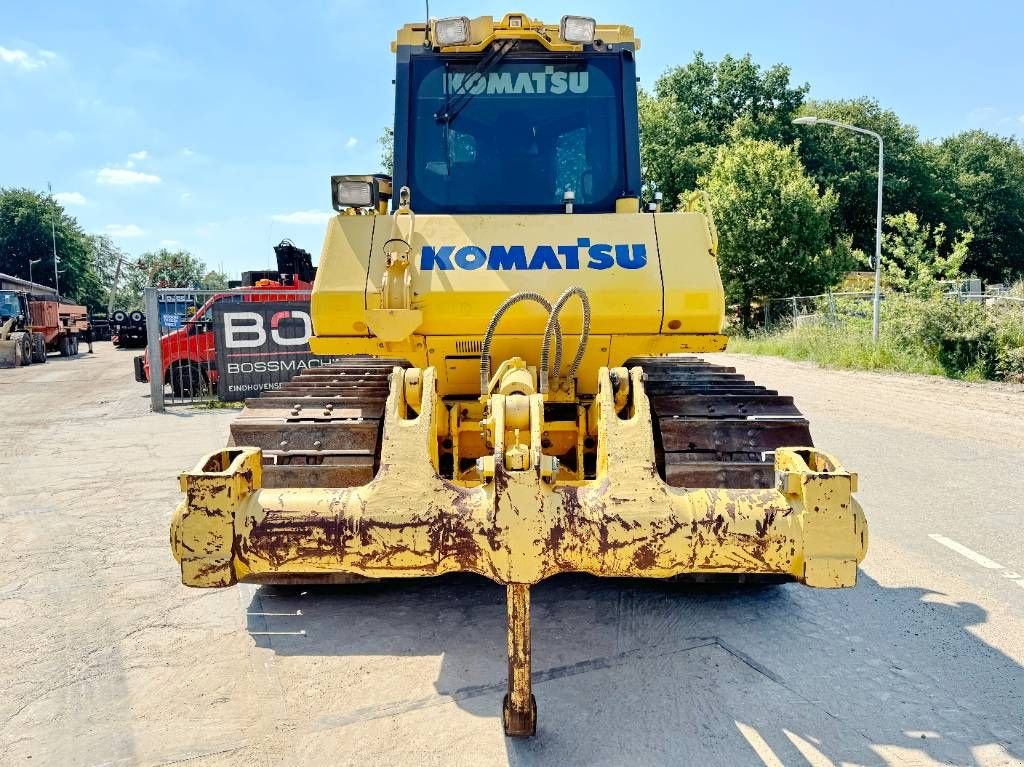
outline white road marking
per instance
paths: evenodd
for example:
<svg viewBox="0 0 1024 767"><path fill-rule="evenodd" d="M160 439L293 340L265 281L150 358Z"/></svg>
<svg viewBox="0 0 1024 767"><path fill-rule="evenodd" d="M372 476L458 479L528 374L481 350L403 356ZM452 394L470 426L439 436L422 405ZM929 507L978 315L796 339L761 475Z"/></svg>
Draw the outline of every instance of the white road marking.
<svg viewBox="0 0 1024 767"><path fill-rule="evenodd" d="M279 631L249 631L248 634L252 636L306 636L306 630L301 630L293 632Z"/></svg>
<svg viewBox="0 0 1024 767"><path fill-rule="evenodd" d="M980 554L957 542L944 536L935 533L929 535L930 538L987 569L1002 570L1004 566Z"/></svg>
<svg viewBox="0 0 1024 767"><path fill-rule="evenodd" d="M766 767L785 767L768 744L754 727L738 721L735 722L737 728Z"/></svg>

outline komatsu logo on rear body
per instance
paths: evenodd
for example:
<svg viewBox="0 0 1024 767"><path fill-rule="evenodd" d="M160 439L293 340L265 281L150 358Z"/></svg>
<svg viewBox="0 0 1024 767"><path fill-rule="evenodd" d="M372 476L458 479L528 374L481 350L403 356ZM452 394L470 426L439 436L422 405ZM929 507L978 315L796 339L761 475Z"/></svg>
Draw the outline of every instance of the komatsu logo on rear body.
<svg viewBox="0 0 1024 767"><path fill-rule="evenodd" d="M626 269L639 269L647 265L646 245L642 243L624 244L591 243L590 238L578 238L576 243L571 245L537 245L529 251L525 245L492 245L487 249L474 245L457 246L449 245L424 245L421 252L420 269L426 271L435 269L446 270L458 269L473 270L484 268L491 270L575 270L583 269L604 270L617 266Z"/></svg>

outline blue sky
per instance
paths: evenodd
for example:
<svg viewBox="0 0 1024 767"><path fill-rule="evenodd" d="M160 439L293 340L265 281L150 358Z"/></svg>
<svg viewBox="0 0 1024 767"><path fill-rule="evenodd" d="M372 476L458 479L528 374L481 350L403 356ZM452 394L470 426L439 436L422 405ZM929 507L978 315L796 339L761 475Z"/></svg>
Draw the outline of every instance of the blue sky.
<svg viewBox="0 0 1024 767"><path fill-rule="evenodd" d="M5 0L0 5L0 185L45 189L47 181L88 231L106 233L132 254L161 246L184 247L232 274L271 263L273 243L287 236L318 257L329 203L329 175L379 170L378 136L393 117L393 61L388 46L398 25L424 17L423 2L374 3L351 0L286 2L191 0L81 2ZM669 66L686 63L698 48L712 58L750 52L763 67L780 61L792 67L794 83L810 82L815 98L874 97L932 138L975 127L1024 137L1024 4L1013 2L760 2L594 2L570 5L520 0L514 4L433 0L432 16L503 14L515 9L554 23L565 13L584 13L604 22L632 23L644 43L638 61L642 84L647 87Z"/></svg>

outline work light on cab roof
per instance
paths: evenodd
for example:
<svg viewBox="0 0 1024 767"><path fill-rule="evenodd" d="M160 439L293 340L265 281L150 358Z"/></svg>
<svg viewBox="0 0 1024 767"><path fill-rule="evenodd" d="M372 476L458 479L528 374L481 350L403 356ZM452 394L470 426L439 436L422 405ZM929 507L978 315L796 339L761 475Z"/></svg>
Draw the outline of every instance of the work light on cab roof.
<svg viewBox="0 0 1024 767"><path fill-rule="evenodd" d="M407 24L397 33L393 174L332 177L333 207L311 300L313 353L341 361L301 373L283 387L251 401L232 426L232 447L208 456L180 478L187 497L174 516L171 538L185 584L205 587L252 583L358 583L378 579L473 571L507 587L508 681L501 719L507 735L533 735L538 717L530 675L530 588L563 571L616 577L782 579L822 588L853 587L867 544L867 523L856 499L857 477L812 443L807 422L791 399L689 354L724 351L724 294L717 261L718 240L707 195L695 194L667 213L658 194L645 196L640 164L635 54L641 46L631 27L570 15L553 25L514 12L503 17L459 17Z"/></svg>
<svg viewBox="0 0 1024 767"><path fill-rule="evenodd" d="M560 37L567 42L583 44L589 44L594 42L596 30L596 20L592 18L566 15L562 17L560 25Z"/></svg>

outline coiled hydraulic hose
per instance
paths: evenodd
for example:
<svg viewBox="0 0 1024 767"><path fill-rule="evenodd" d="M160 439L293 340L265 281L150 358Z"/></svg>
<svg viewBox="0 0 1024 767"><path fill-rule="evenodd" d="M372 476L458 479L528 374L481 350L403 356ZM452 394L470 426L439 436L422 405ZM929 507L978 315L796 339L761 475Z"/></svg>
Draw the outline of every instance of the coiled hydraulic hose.
<svg viewBox="0 0 1024 767"><path fill-rule="evenodd" d="M556 377L560 375L562 351L562 342L559 316L563 307L574 295L579 297L583 311L583 319L579 345L573 361L567 373L569 379L574 378L582 361L589 338L591 315L589 298L584 290L578 286L572 286L564 291L552 308L545 329L542 346L540 369L540 393L546 393L548 388L548 362L551 339L555 335L556 345L553 369Z"/></svg>
<svg viewBox="0 0 1024 767"><path fill-rule="evenodd" d="M491 364L490 349L494 334L500 321L504 315L512 306L523 301L533 301L540 304L549 313L548 328L551 325L551 319L552 305L547 299L538 293L531 291L523 291L514 294L504 301L494 313L486 330L482 344L481 353L480 373L481 395L487 395L491 374ZM554 330L556 346L560 355L562 341L561 328L556 324ZM541 379L546 381L546 372L541 372ZM548 329L545 332L547 337Z"/></svg>

